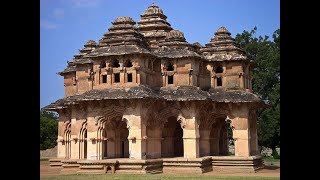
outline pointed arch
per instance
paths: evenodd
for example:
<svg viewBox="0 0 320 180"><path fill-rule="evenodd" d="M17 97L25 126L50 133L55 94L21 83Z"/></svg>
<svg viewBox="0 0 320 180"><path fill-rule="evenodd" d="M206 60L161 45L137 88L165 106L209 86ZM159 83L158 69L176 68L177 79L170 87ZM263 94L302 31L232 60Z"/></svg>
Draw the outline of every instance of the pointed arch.
<svg viewBox="0 0 320 180"><path fill-rule="evenodd" d="M65 158L67 159L71 158L71 121L66 121L65 123L65 127L66 127L64 132L65 146Z"/></svg>

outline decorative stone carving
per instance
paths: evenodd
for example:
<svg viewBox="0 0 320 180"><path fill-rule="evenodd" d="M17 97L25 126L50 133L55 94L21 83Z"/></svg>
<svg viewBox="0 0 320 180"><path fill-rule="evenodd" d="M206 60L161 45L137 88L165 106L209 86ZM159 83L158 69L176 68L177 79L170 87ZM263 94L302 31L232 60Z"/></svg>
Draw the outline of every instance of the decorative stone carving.
<svg viewBox="0 0 320 180"><path fill-rule="evenodd" d="M93 119L95 120L95 125L101 124L99 123L106 118L103 117L103 116L97 116Z"/></svg>
<svg viewBox="0 0 320 180"><path fill-rule="evenodd" d="M181 124L181 128L183 129L187 126L187 122L185 118L181 115L179 115L177 119L177 121Z"/></svg>
<svg viewBox="0 0 320 180"><path fill-rule="evenodd" d="M127 129L130 129L132 127L133 123L134 122L127 120L129 119L123 118L122 117L122 121L126 123L127 125Z"/></svg>

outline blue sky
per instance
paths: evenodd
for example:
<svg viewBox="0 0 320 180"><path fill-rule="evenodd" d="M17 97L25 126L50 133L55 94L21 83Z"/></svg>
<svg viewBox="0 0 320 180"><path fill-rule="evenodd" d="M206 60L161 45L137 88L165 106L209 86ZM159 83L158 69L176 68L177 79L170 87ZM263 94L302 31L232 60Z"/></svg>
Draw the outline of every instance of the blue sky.
<svg viewBox="0 0 320 180"><path fill-rule="evenodd" d="M188 42L191 43L198 42L203 45L209 42L218 28L224 26L231 32L233 37L244 30L250 30L257 26L257 35L267 35L271 37L273 32L280 27L280 0L192 0L93 0L40 0L40 108L64 97L63 77L56 74L58 72L63 70L67 64L84 44L90 39L98 41L112 24L110 23L116 18L122 16L131 16L136 22L140 20L140 16L148 6L154 3L162 9L172 27L183 32Z"/></svg>

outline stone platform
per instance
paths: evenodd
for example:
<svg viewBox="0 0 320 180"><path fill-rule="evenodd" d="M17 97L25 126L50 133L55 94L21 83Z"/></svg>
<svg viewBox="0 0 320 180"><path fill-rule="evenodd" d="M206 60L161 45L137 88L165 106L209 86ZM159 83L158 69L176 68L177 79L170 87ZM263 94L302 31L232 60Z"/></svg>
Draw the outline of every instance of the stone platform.
<svg viewBox="0 0 320 180"><path fill-rule="evenodd" d="M247 173L245 172L251 173L261 169L264 167L264 164L261 156L240 157L231 156L211 156L212 160L212 166L214 171L225 172L242 172Z"/></svg>
<svg viewBox="0 0 320 180"><path fill-rule="evenodd" d="M62 169L62 167L63 163L61 161L65 159L49 159L50 167L52 169Z"/></svg>
<svg viewBox="0 0 320 180"><path fill-rule="evenodd" d="M230 156L205 156L207 157L195 158L185 158L181 157L173 158L167 158L144 160L137 160L125 158L97 160L77 160L67 159L69 160L61 159L50 159L50 167L53 169L61 169L60 173L63 174L111 174L117 173L118 174L154 174L158 173L173 174L179 171L189 174L200 174L212 171L225 172L232 172L253 173L264 167L263 161L261 156L240 157Z"/></svg>
<svg viewBox="0 0 320 180"><path fill-rule="evenodd" d="M201 174L207 172L212 171L212 161L211 157L203 157L201 158L163 158L163 173L169 174L173 174L178 171L181 171L187 174Z"/></svg>

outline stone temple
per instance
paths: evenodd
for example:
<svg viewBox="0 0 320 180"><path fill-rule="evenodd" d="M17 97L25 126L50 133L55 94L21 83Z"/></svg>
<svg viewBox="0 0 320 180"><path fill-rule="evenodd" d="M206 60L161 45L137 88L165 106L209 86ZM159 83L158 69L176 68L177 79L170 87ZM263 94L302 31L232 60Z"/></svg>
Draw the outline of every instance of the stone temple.
<svg viewBox="0 0 320 180"><path fill-rule="evenodd" d="M44 110L59 112L58 133L58 150L57 159L50 159L52 169L59 169L61 173L166 173L182 170L186 173L202 173L210 171L230 171L253 172L264 167L258 149L256 112L258 108L263 108L267 105L256 95L252 93L252 70L254 63L239 46L225 27L218 28L211 40L203 46L197 42L192 44L188 43L181 31L173 29L161 9L157 5L153 4L145 10L137 24L131 17L117 17L98 43L90 39L63 71L58 74L64 77L65 97L45 107ZM228 155L228 126L231 126L236 153L232 156Z"/></svg>

